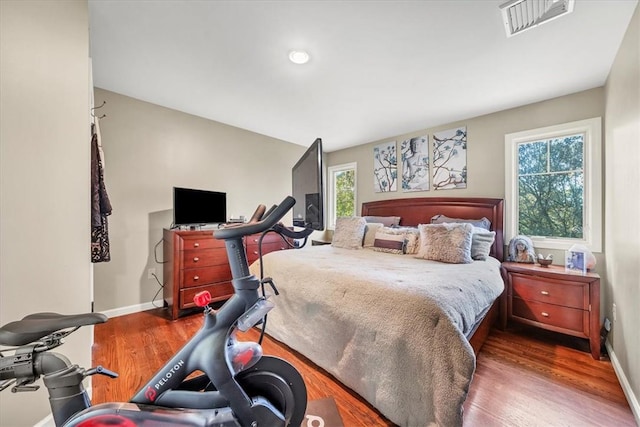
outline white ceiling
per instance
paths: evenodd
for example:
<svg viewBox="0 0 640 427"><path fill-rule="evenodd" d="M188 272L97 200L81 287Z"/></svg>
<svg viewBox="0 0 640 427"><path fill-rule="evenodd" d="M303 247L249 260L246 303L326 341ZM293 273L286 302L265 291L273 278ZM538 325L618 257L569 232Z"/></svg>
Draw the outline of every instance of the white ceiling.
<svg viewBox="0 0 640 427"><path fill-rule="evenodd" d="M89 0L91 49L94 86L308 147L316 137L322 137L325 151L331 151L580 91L603 86L638 0L576 0L574 12L514 37L506 38L498 6L506 0L442 1L121 1ZM306 49L312 57L307 65L295 65L287 60L290 49Z"/></svg>

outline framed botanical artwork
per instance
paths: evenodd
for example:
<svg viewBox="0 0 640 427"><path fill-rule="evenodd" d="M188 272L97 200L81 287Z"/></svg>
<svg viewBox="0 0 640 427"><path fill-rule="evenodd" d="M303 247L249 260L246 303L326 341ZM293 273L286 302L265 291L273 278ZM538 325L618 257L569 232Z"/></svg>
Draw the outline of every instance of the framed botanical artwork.
<svg viewBox="0 0 640 427"><path fill-rule="evenodd" d="M402 178L402 190L405 192L422 191L428 191L430 188L429 158L428 135L411 138L401 142Z"/></svg>
<svg viewBox="0 0 640 427"><path fill-rule="evenodd" d="M433 187L435 190L467 188L467 132L466 127L460 127L458 128L434 133L433 138Z"/></svg>
<svg viewBox="0 0 640 427"><path fill-rule="evenodd" d="M374 192L388 192L397 190L397 162L396 141L392 141L374 147Z"/></svg>
<svg viewBox="0 0 640 427"><path fill-rule="evenodd" d="M585 252L579 251L574 251L570 250L565 252L565 269L569 271L582 272L580 273L585 274L587 270L586 267L586 256Z"/></svg>

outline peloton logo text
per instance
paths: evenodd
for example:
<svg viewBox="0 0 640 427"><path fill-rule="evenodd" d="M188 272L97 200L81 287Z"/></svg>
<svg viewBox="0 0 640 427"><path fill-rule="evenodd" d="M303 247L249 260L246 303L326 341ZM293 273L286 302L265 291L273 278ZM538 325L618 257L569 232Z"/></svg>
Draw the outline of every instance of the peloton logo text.
<svg viewBox="0 0 640 427"><path fill-rule="evenodd" d="M154 386L156 390L159 390L161 386L165 384L175 373L183 367L184 363L185 362L181 359L168 371L166 373Z"/></svg>

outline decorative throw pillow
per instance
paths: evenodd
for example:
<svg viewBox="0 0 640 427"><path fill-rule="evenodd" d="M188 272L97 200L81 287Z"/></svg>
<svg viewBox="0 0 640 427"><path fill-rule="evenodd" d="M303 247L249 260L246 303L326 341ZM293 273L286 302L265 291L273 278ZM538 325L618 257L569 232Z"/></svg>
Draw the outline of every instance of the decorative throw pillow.
<svg viewBox="0 0 640 427"><path fill-rule="evenodd" d="M471 257L471 246L472 242L473 226L468 223L445 223L441 224L419 224L420 236L420 248L417 258L439 261L449 263L470 263L473 261Z"/></svg>
<svg viewBox="0 0 640 427"><path fill-rule="evenodd" d="M376 232L383 227L383 223L367 223L365 227L365 232L364 236L363 247L368 248L373 247L375 238Z"/></svg>
<svg viewBox="0 0 640 427"><path fill-rule="evenodd" d="M341 217L336 219L336 226L332 241L332 246L340 248L351 249L358 249L362 247L363 240L366 222L363 217Z"/></svg>
<svg viewBox="0 0 640 427"><path fill-rule="evenodd" d="M406 242L405 238L403 234L395 234L389 233L382 231L378 231L375 235L373 250L375 251L399 254L404 254L406 250Z"/></svg>
<svg viewBox="0 0 640 427"><path fill-rule="evenodd" d="M472 241L471 250L471 255L472 259L477 260L485 260L489 257L490 251L495 239L495 231L488 231L482 228L478 227L473 227Z"/></svg>
<svg viewBox="0 0 640 427"><path fill-rule="evenodd" d="M490 230L491 226L491 222L488 218L484 217L480 219L469 219L451 218L444 215L436 215L431 218L431 224L454 223L469 223L476 227L482 228L486 230Z"/></svg>
<svg viewBox="0 0 640 427"><path fill-rule="evenodd" d="M417 254L419 249L420 232L417 227L386 227L381 230L388 234L403 235L406 242L405 254Z"/></svg>
<svg viewBox="0 0 640 427"><path fill-rule="evenodd" d="M364 216L366 222L371 223L382 223L386 227L395 226L399 225L401 217L397 216Z"/></svg>

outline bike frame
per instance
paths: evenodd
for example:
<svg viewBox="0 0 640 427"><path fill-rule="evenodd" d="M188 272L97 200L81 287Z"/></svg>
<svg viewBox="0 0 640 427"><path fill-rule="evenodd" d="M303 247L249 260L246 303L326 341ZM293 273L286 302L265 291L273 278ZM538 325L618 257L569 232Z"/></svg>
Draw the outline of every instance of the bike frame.
<svg viewBox="0 0 640 427"><path fill-rule="evenodd" d="M273 305L263 304L266 300L259 295L258 288L265 283L273 284L271 279L260 280L250 273L243 241L245 235L273 231L290 238L307 238L313 230L295 232L277 223L296 201L288 196L279 206L274 206L261 221L265 207L260 205L249 224L217 230L214 236L224 240L232 275L232 283L235 293L216 313L205 304L203 327L130 399L135 411L149 411L149 417L156 416L161 408L180 408L185 411L166 414L170 419L180 421L179 425L240 425L244 426L261 425L281 425L285 421L282 414L264 397L249 397L235 378L238 373L258 363L263 354L259 343L243 343L245 347L238 346L235 336L239 320L243 321L241 331L254 326ZM0 381L13 378L19 380L12 391L32 391L38 387L29 385L41 376L49 392L51 409L56 425L61 426L66 423L76 426L100 416L112 417L129 404L104 404L93 407L81 382L87 376L99 373L114 377L118 375L100 367L88 370L72 364L65 356L49 351L62 344L63 338L82 326L106 321L106 316L95 313L67 317L53 313L36 313L25 318L44 320L52 318L69 322L76 329L55 331L38 342L17 347L13 357L0 357ZM237 348L243 362L238 365L232 359ZM202 371L204 375L184 381L194 371ZM251 360L245 360L245 349L249 350ZM35 331L34 340L43 336Z"/></svg>
<svg viewBox="0 0 640 427"><path fill-rule="evenodd" d="M141 404L152 404L167 407L184 407L208 409L222 407L229 405L244 426L243 418L251 419L250 409L252 402L234 378L234 373L231 368L227 353L227 345L235 331L235 322L260 299L258 291L261 281L249 273L246 255L241 237L225 240L226 248L233 278L232 283L236 293L215 313L209 309L205 314L204 325L189 342L155 374L153 378L134 395L130 402ZM179 388L187 376L197 370L204 372L217 390L207 392L184 390ZM221 396L227 396L228 400Z"/></svg>

